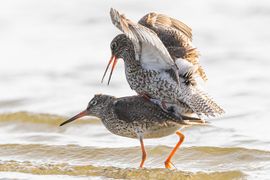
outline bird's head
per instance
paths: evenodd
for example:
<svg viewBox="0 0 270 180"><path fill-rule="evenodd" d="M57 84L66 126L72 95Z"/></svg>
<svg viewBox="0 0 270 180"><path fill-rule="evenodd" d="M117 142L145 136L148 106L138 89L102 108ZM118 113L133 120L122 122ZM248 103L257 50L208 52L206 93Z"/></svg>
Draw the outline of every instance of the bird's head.
<svg viewBox="0 0 270 180"><path fill-rule="evenodd" d="M112 57L116 56L115 57L116 59L120 59L120 58L124 60L125 60L125 52L126 54L130 47L130 46L132 43L130 39L124 34L120 34L116 36L111 42L110 46Z"/></svg>
<svg viewBox="0 0 270 180"><path fill-rule="evenodd" d="M111 57L105 71L103 76L102 81L102 83L105 76L110 65L112 64L112 66L109 78L108 83L109 84L112 74L118 60L121 59L125 61L128 55L130 54L127 54L132 52L132 50L134 51L133 45L131 40L124 34L119 34L113 39L110 45L111 53Z"/></svg>
<svg viewBox="0 0 270 180"><path fill-rule="evenodd" d="M108 105L114 98L113 96L98 94L97 94L90 100L86 109L78 114L60 124L60 126L62 126L75 120L85 116L89 116L102 117L104 114L108 106Z"/></svg>

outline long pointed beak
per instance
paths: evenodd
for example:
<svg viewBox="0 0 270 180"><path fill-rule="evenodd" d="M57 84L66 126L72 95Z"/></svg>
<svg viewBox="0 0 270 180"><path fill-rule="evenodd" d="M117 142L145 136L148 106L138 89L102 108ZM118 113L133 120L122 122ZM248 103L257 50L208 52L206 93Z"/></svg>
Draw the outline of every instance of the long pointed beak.
<svg viewBox="0 0 270 180"><path fill-rule="evenodd" d="M69 119L60 124L60 126L62 126L73 121L77 119L85 116L88 115L87 110L85 110L83 111Z"/></svg>
<svg viewBox="0 0 270 180"><path fill-rule="evenodd" d="M103 82L105 76L111 63L113 62L113 63L110 74L108 82L108 86L109 85L112 75L112 74L117 62L117 59L115 55L112 55L111 59L110 59L105 71L103 75L101 83L102 82Z"/></svg>

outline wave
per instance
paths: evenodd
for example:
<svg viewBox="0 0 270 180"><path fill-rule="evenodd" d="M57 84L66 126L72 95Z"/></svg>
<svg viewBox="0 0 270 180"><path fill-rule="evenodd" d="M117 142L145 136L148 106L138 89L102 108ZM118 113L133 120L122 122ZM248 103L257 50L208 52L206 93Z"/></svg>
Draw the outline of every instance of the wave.
<svg viewBox="0 0 270 180"><path fill-rule="evenodd" d="M102 134L107 130L95 130L96 126L84 126L64 129L57 126L67 118L65 117L47 114L37 114L25 112L12 113L0 114L0 126L3 132L0 145L0 171L6 172L29 173L33 174L50 175L91 176L103 176L108 178L123 179L243 179L247 176L258 176L270 171L270 151L237 147L224 147L202 146L181 147L174 156L172 161L179 170L175 170L171 171L164 169L164 162L172 149L172 147L157 145L159 146L146 146L146 150L148 155L145 165L146 169L138 169L141 158L141 150L139 146L135 147L108 148L108 146L113 147L113 143L119 142L113 137ZM75 123L84 124L101 124L98 119L88 118ZM98 136L103 136L103 145L99 140ZM117 147L122 144L118 143Z"/></svg>
<svg viewBox="0 0 270 180"><path fill-rule="evenodd" d="M12 171L25 173L75 175L93 175L110 177L115 178L124 178L139 179L143 177L166 179L165 177L170 177L170 179L234 179L241 178L257 169L265 170L267 172L270 168L270 152L261 150L241 148L202 147L198 147L180 148L173 158L172 162L180 170L169 171L164 168L164 161L170 152L172 148L165 146L146 146L148 157L145 166L146 168L142 170L137 169L141 159L141 152L140 147L118 148L108 148L84 147L76 145L64 145L18 144L2 144L0 148L0 171Z"/></svg>
<svg viewBox="0 0 270 180"><path fill-rule="evenodd" d="M203 172L199 172L195 173L191 172L176 170L170 170L158 168L150 169L142 168L144 169L132 168L120 168L112 166L107 166L77 165L71 165L66 163L56 164L38 163L34 163L26 161L21 162L15 161L0 161L0 171L11 172L15 172L28 173L42 175L58 175L81 176L99 176L116 179L138 179L142 180L147 179L169 179L174 180L179 179L186 180L184 179L193 180L200 180L223 179L241 179L245 177L245 174L240 171L231 171L209 172L210 173Z"/></svg>
<svg viewBox="0 0 270 180"><path fill-rule="evenodd" d="M126 155L136 155L140 154L140 147L132 147L110 148L100 148L88 146L70 145L54 145L32 144L0 144L0 157L7 155L27 156L29 155L31 156L35 155L39 158L46 158L54 156L56 157L50 159L63 159L64 157L72 159L76 158L80 158L85 157L86 160L93 159L99 159L101 154L104 159L108 158L117 157L122 157ZM235 160L240 161L248 161L256 159L257 160L263 160L270 161L270 152L268 151L254 149L250 149L237 147L222 147L195 146L191 147L184 147L179 149L179 155L175 154L176 159L184 159L189 158L189 160L197 160L214 157L212 158L218 159L219 157L223 158L227 156L233 156ZM160 146L146 146L147 152L153 156L163 156L163 154L168 154L172 149L172 147L164 146L158 145ZM233 159L230 160L233 161Z"/></svg>

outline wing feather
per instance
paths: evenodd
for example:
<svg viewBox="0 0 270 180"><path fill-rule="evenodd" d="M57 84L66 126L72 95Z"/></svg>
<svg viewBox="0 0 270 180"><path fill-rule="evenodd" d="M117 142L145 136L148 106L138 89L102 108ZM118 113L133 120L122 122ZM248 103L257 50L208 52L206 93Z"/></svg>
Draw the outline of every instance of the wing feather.
<svg viewBox="0 0 270 180"><path fill-rule="evenodd" d="M168 51L162 42L154 31L140 24L134 23L123 15L122 15L116 10L112 8L111 9L110 13L111 17L112 23L120 30L130 38L135 48L136 55L136 59L148 67L169 68L170 68L175 65L175 64L170 55ZM147 58L149 54L151 54L151 58Z"/></svg>
<svg viewBox="0 0 270 180"><path fill-rule="evenodd" d="M188 61L194 65L198 65L197 73L203 80L207 80L207 77L203 69L199 64L199 53L197 49L192 45L192 29L184 23L176 19L170 17L163 14L158 14L153 12L147 14L140 19L139 23L146 27L147 27L157 33L158 36L161 40L171 56L174 60L178 58L184 59Z"/></svg>
<svg viewBox="0 0 270 180"><path fill-rule="evenodd" d="M174 28L174 29L179 31L188 38L189 38L191 42L192 38L192 29L184 23L176 19L175 19L163 14L159 14L152 12L141 18L142 19L138 22L141 24L146 26L146 27L150 26L154 27L155 26L160 26Z"/></svg>
<svg viewBox="0 0 270 180"><path fill-rule="evenodd" d="M114 112L119 119L128 122L132 123L134 121L153 121L161 123L168 122L166 121L176 122L182 124L186 124L185 120L190 120L194 122L200 122L201 120L197 118L181 115L177 117L173 114L164 111L156 104L149 101L142 97L138 96L129 96L131 97L126 97L118 98L118 99L114 101L113 108Z"/></svg>

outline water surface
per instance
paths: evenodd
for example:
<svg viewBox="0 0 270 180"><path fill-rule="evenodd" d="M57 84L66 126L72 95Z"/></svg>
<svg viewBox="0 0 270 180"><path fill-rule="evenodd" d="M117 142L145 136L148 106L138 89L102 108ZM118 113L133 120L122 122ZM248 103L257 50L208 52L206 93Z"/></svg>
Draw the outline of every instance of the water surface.
<svg viewBox="0 0 270 180"><path fill-rule="evenodd" d="M269 131L270 99L270 73L269 48L270 33L269 17L270 3L266 1L243 1L216 1L212 0L196 1L154 1L116 1L109 3L105 1L71 1L61 0L55 1L14 0L0 2L0 133L0 178L17 179L167 179L270 179L270 136ZM119 9L132 19L137 20L148 12L153 11L167 14L182 20L192 27L194 44L200 51L202 64L209 78L207 85L201 84L226 110L226 116L214 119L208 119L210 125L191 127L182 130L186 137L184 144L174 157L173 162L177 169L173 170L166 170L163 163L172 148L178 140L177 136L173 135L159 139L145 140L148 157L144 169L138 169L141 156L139 141L112 135L105 129L97 118L91 117L63 127L57 127L61 122L84 109L95 93L111 94L119 97L136 94L129 88L124 76L123 62L119 62L118 67L113 76L110 86L100 83L103 72L110 57L109 43L119 31L110 23L109 12L110 6Z"/></svg>

